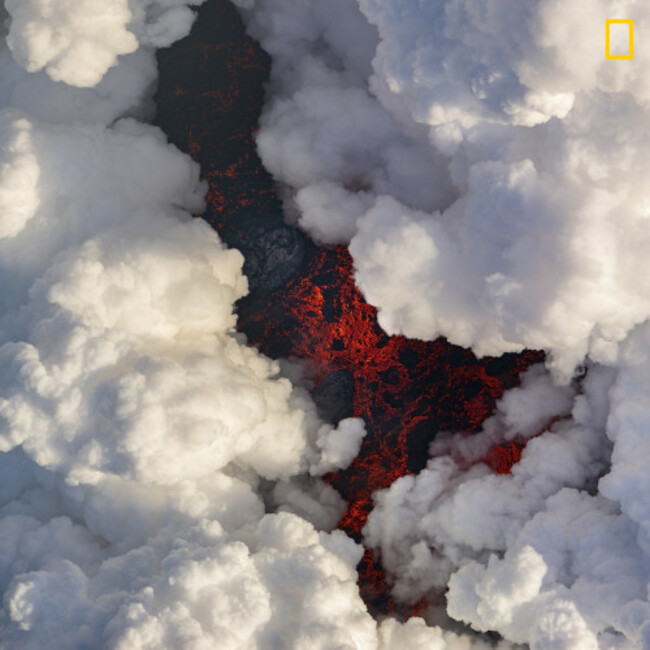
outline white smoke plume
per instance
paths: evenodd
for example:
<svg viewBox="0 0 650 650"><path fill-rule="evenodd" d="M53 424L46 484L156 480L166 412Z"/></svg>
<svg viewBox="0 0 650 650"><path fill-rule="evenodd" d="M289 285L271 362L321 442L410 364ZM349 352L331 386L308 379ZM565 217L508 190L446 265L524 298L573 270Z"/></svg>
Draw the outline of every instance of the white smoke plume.
<svg viewBox="0 0 650 650"><path fill-rule="evenodd" d="M251 349L235 331L234 302L248 291L240 253L227 249L205 222L190 217L203 209L204 188L196 164L167 143L163 133L135 119L148 115L156 75L154 49L186 35L193 17L185 2L8 1L0 62L2 90L0 104L0 469L0 646L8 650L264 648L425 648L465 648L470 640L426 627L423 621L374 623L358 594L355 569L362 549L334 527L345 505L317 476L351 462L364 434L363 422L349 418L335 428L321 421L309 396L280 374L278 365Z"/></svg>
<svg viewBox="0 0 650 650"><path fill-rule="evenodd" d="M445 612L432 605L421 620L373 622L359 597L354 569L362 550L334 527L344 505L317 476L351 461L363 436L362 422L346 419L336 429L320 421L310 398L234 332L233 302L246 293L241 254L226 249L210 227L189 215L202 211L204 190L196 166L142 120L150 113L156 49L186 34L193 18L185 2L5 0L6 32L0 58L0 464L0 644L9 650L91 648L356 648L457 650L489 647L488 640L457 634L461 623L537 649L650 648L648 442L650 375L644 169L648 147L642 125L648 110L647 50L637 44L637 60L612 65L603 61L604 20L625 11L641 32L648 10L639 2L473 1L394 2L239 0L250 28L275 59L259 144L265 163L282 182L292 214L321 242L350 241L360 286L379 308L383 327L426 338L444 334L485 354L536 346L549 350L551 371L532 369L476 437L439 436L426 469L379 494L364 534L389 569L395 597L409 603L447 591ZM515 439L529 442L511 475L495 475L479 461L494 444ZM563 384L586 356L587 374L582 383Z"/></svg>
<svg viewBox="0 0 650 650"><path fill-rule="evenodd" d="M265 165L281 184L288 213L319 242L349 243L360 288L377 310L384 330L430 340L442 335L483 355L538 347L548 351L547 370L531 369L520 388L504 396L496 413L473 439L454 432L435 440L427 468L417 476L406 476L376 496L376 506L364 531L367 543L379 550L399 600L415 603L424 595L433 603L446 591L446 612L433 604L425 615L430 625L459 621L536 649L650 648L649 559L650 487L647 480L650 368L648 190L645 174L650 150L646 125L650 115L650 47L644 40L650 9L642 0L428 0L236 0L251 32L273 56L273 70L257 145ZM634 19L636 37L635 60L609 61L605 58L605 20L615 18ZM494 445L513 440L529 442L510 475L495 475L481 460Z"/></svg>
<svg viewBox="0 0 650 650"><path fill-rule="evenodd" d="M77 87L92 87L99 83L109 69L117 65L120 56L136 52L140 48L164 47L188 34L193 21L193 13L185 0L112 0L106 3L95 0L80 0L76 2L54 2L50 0L5 0L4 5L12 21L6 42L16 62L29 72L45 71L52 79Z"/></svg>
<svg viewBox="0 0 650 650"><path fill-rule="evenodd" d="M650 314L645 268L647 187L643 175L648 153L643 125L650 101L649 50L639 45L634 61L614 63L604 59L604 19L624 12L642 32L649 11L644 2L578 2L571 5L551 0L469 2L458 0L383 2L340 0L330 3L262 1L244 3L250 29L275 58L270 94L257 144L265 164L290 191L288 202L305 228L321 241L350 241L360 288L379 309L380 323L386 331L425 339L442 335L483 355L534 347L546 349L556 376L566 380L588 352L594 361L614 361L618 342Z"/></svg>

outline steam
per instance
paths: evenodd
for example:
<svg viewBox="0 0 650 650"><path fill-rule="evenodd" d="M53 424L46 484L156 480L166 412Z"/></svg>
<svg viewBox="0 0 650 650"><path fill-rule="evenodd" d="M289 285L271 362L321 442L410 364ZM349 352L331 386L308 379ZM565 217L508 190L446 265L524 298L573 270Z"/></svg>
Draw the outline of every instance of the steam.
<svg viewBox="0 0 650 650"><path fill-rule="evenodd" d="M0 325L0 637L4 649L136 648L359 647L395 647L390 635L409 634L396 624L380 634L358 595L355 570L362 549L339 531L332 532L345 504L317 476L351 462L364 434L363 422L349 418L333 427L321 421L309 396L280 375L278 365L248 346L234 330L233 302L248 292L241 253L227 249L204 221L190 217L203 209L204 186L195 163L168 144L163 133L135 119L147 115L155 75L154 50L187 34L193 16L185 3L6 2L8 32L0 60L4 72L0 129L0 275L2 282Z"/></svg>
<svg viewBox="0 0 650 650"><path fill-rule="evenodd" d="M646 156L645 135L637 129L646 117L650 87L642 48L633 62L615 65L603 58L604 19L616 11L611 2L579 4L572 9L553 1L466 3L451 1L392 3L338 1L321 7L261 0L250 4L249 28L275 58L271 92L257 144L266 166L288 187L287 200L302 225L321 241L350 241L361 289L379 309L379 321L387 331L425 339L442 335L483 355L534 347L547 349L555 376L565 381L587 353L595 361L613 363L619 341L649 315L648 289L639 270L645 268ZM646 11L641 2L629 2L626 9L641 30ZM348 40L336 27L343 24L356 35Z"/></svg>
<svg viewBox="0 0 650 650"><path fill-rule="evenodd" d="M394 596L405 602L439 602L447 587L446 606L432 605L424 615L433 630L460 620L478 631L496 631L511 642L537 649L640 648L650 645L650 606L648 602L648 483L645 478L649 380L648 187L645 178L649 150L646 128L650 107L649 50L639 45L650 9L637 0L564 3L557 0L449 0L415 1L339 0L328 3L276 0L237 0L251 32L273 56L273 71L257 144L264 163L282 185L287 213L319 242L349 242L359 287L379 311L379 322L387 332L428 339L442 335L483 355L541 347L549 353L546 368L530 370L519 389L507 394L477 437L452 431L433 442L429 464L419 475L404 477L379 494L364 533L366 543L378 550L391 578ZM633 61L606 61L604 54L605 19L633 18L638 43ZM511 441L528 445L510 475L495 475L482 461L492 447Z"/></svg>
<svg viewBox="0 0 650 650"><path fill-rule="evenodd" d="M16 61L29 72L45 71L53 81L62 81L71 86L84 88L97 85L109 69L116 66L120 56L136 52L140 48L164 47L188 34L193 21L193 12L184 0L114 0L109 3L101 3L94 0L83 0L73 3L53 3L47 0L5 0L5 7L11 18L11 26L7 39L7 45Z"/></svg>
<svg viewBox="0 0 650 650"><path fill-rule="evenodd" d="M190 215L202 212L205 189L195 163L168 144L162 132L140 121L151 114L151 93L156 79L155 50L187 34L193 15L184 2L34 2L6 2L7 28L0 56L0 267L0 551L0 642L8 650L95 648L127 649L304 648L465 648L469 640L416 622L375 624L359 596L355 570L363 549L334 527L345 508L340 496L317 477L351 462L365 433L362 421L347 418L334 427L321 421L308 394L281 375L279 365L253 350L235 331L234 302L248 292L241 253L226 248L205 222Z"/></svg>
<svg viewBox="0 0 650 650"><path fill-rule="evenodd" d="M360 285L387 331L425 338L443 335L484 355L536 346L550 352L547 367L531 369L475 437L452 431L435 439L427 468L379 493L364 532L366 543L379 551L398 601L430 600L423 619L372 621L358 594L355 569L362 549L334 527L344 507L340 497L317 477L352 461L364 434L362 422L350 418L333 427L321 421L309 396L235 333L234 302L248 291L240 253L228 249L200 218L205 190L196 165L144 121L150 113L156 50L187 34L194 16L185 1L5 1L6 31L0 58L0 585L2 648L261 648L458 649L491 645L464 626L540 650L646 647L650 644L648 462L650 363L647 202L648 55L638 46L635 61L606 62L602 53L604 22L624 9L641 32L650 11L640 0L562 3L557 0L503 1L237 0L250 28L275 62L258 143L264 162L282 184L288 214L322 243L349 242ZM492 447L509 441L527 445L510 475L495 475L482 461Z"/></svg>

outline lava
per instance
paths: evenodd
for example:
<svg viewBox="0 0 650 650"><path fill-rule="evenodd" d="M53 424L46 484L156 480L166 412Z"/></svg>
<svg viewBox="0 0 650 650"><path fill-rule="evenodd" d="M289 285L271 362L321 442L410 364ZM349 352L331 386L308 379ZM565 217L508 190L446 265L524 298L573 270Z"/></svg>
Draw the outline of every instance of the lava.
<svg viewBox="0 0 650 650"><path fill-rule="evenodd" d="M385 334L377 324L376 309L367 303L355 285L352 258L345 247L316 247L299 231L285 223L274 183L257 156L254 138L264 97L264 84L270 68L269 57L246 35L236 10L225 0L210 0L198 9L200 16L189 37L159 52L160 81L157 96L157 122L173 143L197 160L209 185L205 219L218 230L224 242L243 251L252 293L238 303L239 328L250 342L272 358L294 358L308 362L313 374L313 395L324 417L333 421L353 415L365 419L367 432L359 454L348 469L324 477L347 500L348 507L338 526L358 541L372 505L372 494L403 475L420 471L428 459L428 445L439 430L477 431L505 390L518 384L519 373L543 359L543 352L531 351L478 360L473 353L440 339L429 343ZM359 567L361 593L373 614L393 612L396 607L390 598L380 559L367 550ZM515 442L493 449L484 461L496 472L507 473L520 456L522 447ZM420 611L421 602L410 613Z"/></svg>
<svg viewBox="0 0 650 650"><path fill-rule="evenodd" d="M508 441L494 446L489 450L483 461L497 474L507 474L511 472L513 465L520 460L522 452L525 447L525 442Z"/></svg>

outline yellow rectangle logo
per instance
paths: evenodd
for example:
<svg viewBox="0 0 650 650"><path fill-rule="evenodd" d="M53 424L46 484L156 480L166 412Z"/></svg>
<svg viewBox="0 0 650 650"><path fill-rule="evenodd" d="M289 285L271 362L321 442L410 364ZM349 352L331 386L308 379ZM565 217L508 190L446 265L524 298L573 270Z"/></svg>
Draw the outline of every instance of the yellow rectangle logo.
<svg viewBox="0 0 650 650"><path fill-rule="evenodd" d="M606 59L613 60L629 60L634 58L634 27L632 19L606 19ZM629 31L629 51L627 55L612 55L611 50L611 40L610 27L614 24L627 24Z"/></svg>

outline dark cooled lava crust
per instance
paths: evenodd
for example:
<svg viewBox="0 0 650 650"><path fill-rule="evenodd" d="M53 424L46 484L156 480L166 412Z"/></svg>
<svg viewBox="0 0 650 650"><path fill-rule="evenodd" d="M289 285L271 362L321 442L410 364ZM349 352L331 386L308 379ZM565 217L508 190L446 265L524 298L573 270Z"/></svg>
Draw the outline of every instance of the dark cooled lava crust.
<svg viewBox="0 0 650 650"><path fill-rule="evenodd" d="M189 37L158 53L160 73L156 121L174 144L198 161L209 184L208 207L203 217L217 229L224 242L243 251L252 294L238 303L239 327L253 345L272 358L293 357L311 362L315 385L313 395L324 417L333 421L353 415L365 419L367 433L358 456L348 469L324 477L347 500L348 508L338 526L358 541L372 504L372 494L405 474L418 472L426 464L428 444L439 430L477 431L505 389L515 386L520 373L543 358L543 353L534 351L478 360L471 351L450 344L444 339L428 342L386 335L377 324L375 308L367 304L354 284L352 260L345 247L317 247L297 229L285 223L274 183L258 159L254 139L270 66L269 56L245 34L240 18L227 0L210 0L198 9L199 17ZM395 611L379 560L367 550L359 567L361 593L373 615ZM520 457L521 445L515 443L493 449L485 460L496 472L507 472Z"/></svg>

